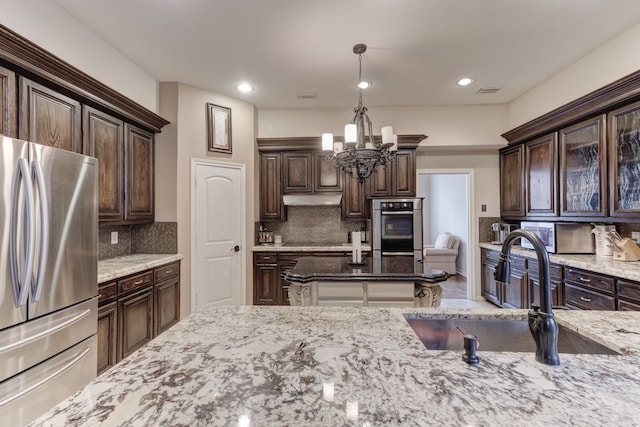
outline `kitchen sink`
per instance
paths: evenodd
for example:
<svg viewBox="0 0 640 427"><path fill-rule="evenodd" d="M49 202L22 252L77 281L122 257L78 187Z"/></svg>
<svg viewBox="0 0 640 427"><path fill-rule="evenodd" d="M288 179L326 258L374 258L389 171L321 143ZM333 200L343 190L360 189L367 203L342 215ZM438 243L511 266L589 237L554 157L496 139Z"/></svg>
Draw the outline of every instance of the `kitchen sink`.
<svg viewBox="0 0 640 427"><path fill-rule="evenodd" d="M528 352L535 353L536 348L526 320L444 319L406 318L408 322L428 350L463 350L463 333L476 335L479 344L478 351ZM559 325L558 348L558 353L581 354L598 354L619 355L620 353L566 328Z"/></svg>

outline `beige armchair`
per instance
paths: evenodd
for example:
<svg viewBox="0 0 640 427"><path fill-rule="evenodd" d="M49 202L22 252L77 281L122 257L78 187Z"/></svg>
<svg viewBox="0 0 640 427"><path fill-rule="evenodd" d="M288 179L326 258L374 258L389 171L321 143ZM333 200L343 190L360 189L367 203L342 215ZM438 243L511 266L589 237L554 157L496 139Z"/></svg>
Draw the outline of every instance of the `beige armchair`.
<svg viewBox="0 0 640 427"><path fill-rule="evenodd" d="M444 270L451 275L457 274L456 267L456 263L460 242L459 238L449 233L442 233L436 240L436 245L426 245L423 250L423 262L434 269Z"/></svg>

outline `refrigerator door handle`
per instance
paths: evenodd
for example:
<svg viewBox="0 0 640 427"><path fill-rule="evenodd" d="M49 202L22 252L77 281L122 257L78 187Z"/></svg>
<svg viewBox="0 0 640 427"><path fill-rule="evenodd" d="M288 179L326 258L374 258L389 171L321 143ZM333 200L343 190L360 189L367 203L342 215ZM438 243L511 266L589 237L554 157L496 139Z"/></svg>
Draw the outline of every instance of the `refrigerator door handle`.
<svg viewBox="0 0 640 427"><path fill-rule="evenodd" d="M46 195L46 189L41 165L38 160L33 160L31 163L40 209L40 232L38 266L31 284L31 302L39 300L42 290L47 262L49 243L49 238L50 220L48 202Z"/></svg>
<svg viewBox="0 0 640 427"><path fill-rule="evenodd" d="M73 355L71 360L59 369L42 379L36 383L24 389L0 402L0 407L4 406L42 386L44 384L50 381L63 373L67 370L72 367L87 355L91 350L91 348L87 348L79 354Z"/></svg>
<svg viewBox="0 0 640 427"><path fill-rule="evenodd" d="M35 241L35 225L34 210L33 187L28 163L25 158L17 158L12 185L12 201L10 223L10 236L9 247L12 282L16 307L26 304L29 293L29 284L32 272ZM20 248L18 248L18 219L20 203L20 193L21 187L24 193L23 203L25 207L24 212L24 237ZM18 262L18 250L21 254L21 263Z"/></svg>

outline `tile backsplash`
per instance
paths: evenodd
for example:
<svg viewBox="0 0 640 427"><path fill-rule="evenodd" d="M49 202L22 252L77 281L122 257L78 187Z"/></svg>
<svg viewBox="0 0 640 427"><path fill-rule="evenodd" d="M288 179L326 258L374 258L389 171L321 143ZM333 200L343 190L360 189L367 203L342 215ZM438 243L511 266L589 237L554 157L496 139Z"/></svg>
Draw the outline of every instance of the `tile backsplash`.
<svg viewBox="0 0 640 427"><path fill-rule="evenodd" d="M131 254L142 253L167 254L173 254L177 253L177 222L156 222L151 224L124 226L103 227L99 229L99 260ZM118 234L118 243L111 245L111 234L115 230Z"/></svg>
<svg viewBox="0 0 640 427"><path fill-rule="evenodd" d="M368 227L367 221L343 221L341 217L341 208L337 206L288 206L287 221L281 222L263 222L269 231L282 235L284 244L296 245L301 244L333 244L346 243L348 239L348 232L358 229L362 226Z"/></svg>

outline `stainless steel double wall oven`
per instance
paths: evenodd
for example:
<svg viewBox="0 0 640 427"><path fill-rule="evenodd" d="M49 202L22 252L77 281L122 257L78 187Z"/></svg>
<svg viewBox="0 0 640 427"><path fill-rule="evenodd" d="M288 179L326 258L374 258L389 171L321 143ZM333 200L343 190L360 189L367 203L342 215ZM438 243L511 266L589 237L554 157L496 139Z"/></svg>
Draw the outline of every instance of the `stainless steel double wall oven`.
<svg viewBox="0 0 640 427"><path fill-rule="evenodd" d="M374 256L412 256L416 259L422 259L423 233L422 198L391 198L379 199L372 199L372 247Z"/></svg>

